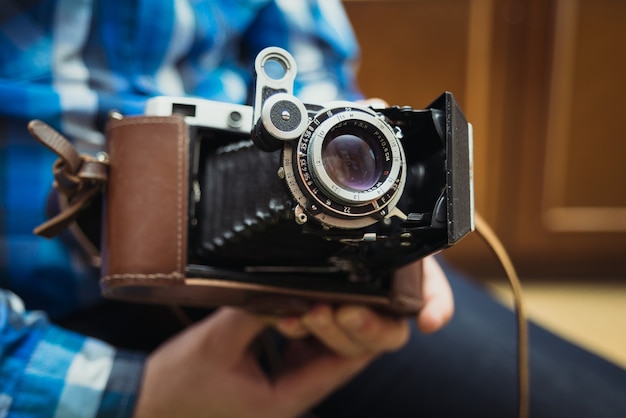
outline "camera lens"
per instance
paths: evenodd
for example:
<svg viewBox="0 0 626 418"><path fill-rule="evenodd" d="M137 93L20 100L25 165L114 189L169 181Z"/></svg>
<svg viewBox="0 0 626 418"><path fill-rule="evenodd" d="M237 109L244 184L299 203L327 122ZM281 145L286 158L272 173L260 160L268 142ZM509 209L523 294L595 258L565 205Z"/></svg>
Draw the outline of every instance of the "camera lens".
<svg viewBox="0 0 626 418"><path fill-rule="evenodd" d="M349 229L362 228L376 223L393 209L402 195L406 179L406 162L402 146L390 125L370 109L357 107L348 102L333 102L328 107L320 109L309 121L306 129L297 141L285 142L283 160L284 177L294 198L302 209L323 224Z"/></svg>
<svg viewBox="0 0 626 418"><path fill-rule="evenodd" d="M382 167L380 155L380 147L372 147L371 141L350 133L340 133L328 135L322 148L322 161L326 171L335 184L347 190L359 191L366 191L376 184L382 173Z"/></svg>

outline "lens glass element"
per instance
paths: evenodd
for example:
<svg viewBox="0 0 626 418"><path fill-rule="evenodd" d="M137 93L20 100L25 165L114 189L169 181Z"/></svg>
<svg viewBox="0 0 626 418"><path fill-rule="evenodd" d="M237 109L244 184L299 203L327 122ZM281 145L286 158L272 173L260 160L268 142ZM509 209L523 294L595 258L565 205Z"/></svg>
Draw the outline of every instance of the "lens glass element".
<svg viewBox="0 0 626 418"><path fill-rule="evenodd" d="M360 192L368 190L378 182L382 173L382 166L380 152L380 146L359 136L349 133L340 133L336 135L330 134L325 140L322 150L322 157L324 168L332 180L341 188Z"/></svg>

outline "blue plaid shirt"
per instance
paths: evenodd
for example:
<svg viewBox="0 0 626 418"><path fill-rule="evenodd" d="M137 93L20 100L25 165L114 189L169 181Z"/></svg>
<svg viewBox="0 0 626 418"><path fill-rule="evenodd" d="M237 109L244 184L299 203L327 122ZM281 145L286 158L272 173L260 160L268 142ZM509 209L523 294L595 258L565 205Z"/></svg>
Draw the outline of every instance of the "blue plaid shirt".
<svg viewBox="0 0 626 418"><path fill-rule="evenodd" d="M300 68L295 91L307 102L358 98L351 67L359 50L340 3L330 0L310 1L230 0L1 0L0 5L0 417L104 417L131 416L142 371L143 355L119 350L103 342L59 328L50 321L99 302L98 272L86 264L83 257L57 239L47 240L34 236L31 230L45 219L45 204L52 180L51 166L55 156L28 136L25 125L33 118L42 119L68 136L81 152L94 153L103 147L103 129L108 111L115 109L127 115L142 113L146 98L156 95L189 95L243 104L249 98L254 58L260 49L274 44L292 52Z"/></svg>

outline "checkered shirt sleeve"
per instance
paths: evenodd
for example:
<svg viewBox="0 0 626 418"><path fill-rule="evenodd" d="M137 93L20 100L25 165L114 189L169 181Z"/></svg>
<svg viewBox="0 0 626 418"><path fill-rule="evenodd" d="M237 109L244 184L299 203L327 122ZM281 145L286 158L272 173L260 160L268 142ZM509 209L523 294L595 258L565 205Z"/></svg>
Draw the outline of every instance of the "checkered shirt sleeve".
<svg viewBox="0 0 626 418"><path fill-rule="evenodd" d="M354 64L358 56L358 46L339 0L80 0L0 0L0 290L0 327L0 417L122 417L131 415L142 369L143 355L118 350L105 343L58 328L49 322L99 302L98 274L76 250L58 239L48 240L33 236L32 229L45 219L46 199L52 182L51 167L55 157L29 136L26 127L29 120L39 118L65 134L81 152L93 154L104 148L104 124L111 109L127 115L141 114L147 98L158 95L185 95L235 103L248 103L253 82L254 56L265 46L279 46L291 51L299 65L294 91L304 102L317 103L339 99L351 100L362 97L355 86Z"/></svg>
<svg viewBox="0 0 626 418"><path fill-rule="evenodd" d="M11 292L0 290L0 417L56 417L60 418L83 417L131 417L141 378L144 360L143 354L115 349L106 343L64 330L50 323L43 312L26 312L20 299Z"/></svg>

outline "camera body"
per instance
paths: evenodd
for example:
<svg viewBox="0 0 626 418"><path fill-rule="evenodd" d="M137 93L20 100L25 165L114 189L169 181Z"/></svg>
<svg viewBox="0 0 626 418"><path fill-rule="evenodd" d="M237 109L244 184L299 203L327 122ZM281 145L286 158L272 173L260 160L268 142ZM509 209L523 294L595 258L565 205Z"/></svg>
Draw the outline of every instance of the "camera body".
<svg viewBox="0 0 626 418"><path fill-rule="evenodd" d="M288 52L274 47L263 51L257 56L255 101L253 107L198 99L162 96L151 99L147 104L145 114L151 116L183 115L189 133L188 192L186 271L188 276L270 286L275 289L296 289L309 294L332 293L348 295L385 296L392 292L394 269L455 244L474 229L472 170L472 130L451 93L445 93L424 109L405 107L372 108L349 102L304 104L291 94L297 66Z"/></svg>

